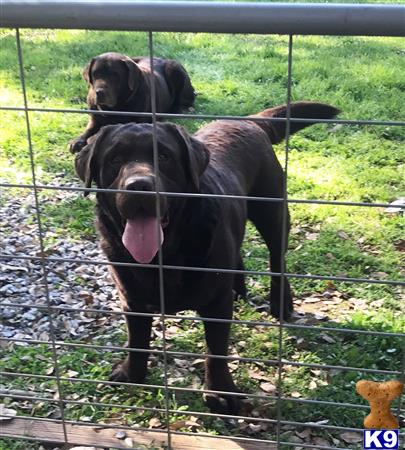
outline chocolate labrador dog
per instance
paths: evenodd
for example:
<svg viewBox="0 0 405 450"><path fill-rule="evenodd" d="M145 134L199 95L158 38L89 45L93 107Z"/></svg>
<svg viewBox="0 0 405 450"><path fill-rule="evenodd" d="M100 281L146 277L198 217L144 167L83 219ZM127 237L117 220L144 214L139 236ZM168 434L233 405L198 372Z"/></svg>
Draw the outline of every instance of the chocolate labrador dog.
<svg viewBox="0 0 405 450"><path fill-rule="evenodd" d="M109 52L100 55L92 59L83 72L83 76L90 86L87 98L88 108L91 110L110 111L151 112L151 84L154 79L156 92L156 112L179 113L193 106L196 95L188 74L181 64L173 60L158 58L153 58L153 73L151 69L149 57L136 57L132 58L118 53ZM87 139L94 134L103 126L111 124L134 122L151 122L150 118L138 116L106 115L92 114L84 133L70 143L70 149L73 154L86 145Z"/></svg>
<svg viewBox="0 0 405 450"><path fill-rule="evenodd" d="M161 310L159 291L158 250L162 252L163 263L172 267L163 269L164 305L165 313L172 314L187 309L194 309L204 318L231 319L233 311L233 288L242 284L235 275L220 269L239 269L241 265L240 250L248 218L254 223L269 249L271 270L277 274L281 271L284 260L282 234L288 235L289 220L283 220L284 203L277 201L260 201L232 198L193 197L169 196L174 192L278 198L282 198L285 183L283 170L271 146L282 141L285 135L286 121L272 121L272 117L286 117L286 106L278 106L251 117L267 118L263 122L220 120L207 125L191 136L180 126L168 123L157 123L157 171L153 153L153 127L150 123L105 126L75 158L76 172L89 188L94 181L98 188L120 189L120 192L97 192L98 229L102 248L109 260L124 263L140 262L140 266L112 266L111 271L125 311L157 313ZM237 392L229 371L226 360L214 357L227 355L230 324L206 320L204 324L208 353L205 376L206 388L214 391ZM148 353L131 351L125 360L113 373L112 378L117 381L143 382L146 376ZM288 319L293 309L290 285L285 277L283 290L280 276L274 275L271 282L270 307L273 316ZM152 318L126 315L130 348L149 350ZM322 103L298 102L291 105L291 116L295 118L332 118L339 112L336 108ZM205 398L212 411L232 414L238 412L238 401L236 396L213 393ZM290 134L312 123L291 122ZM176 269L175 266L217 269L208 272ZM155 192L158 187L160 193L158 209Z"/></svg>

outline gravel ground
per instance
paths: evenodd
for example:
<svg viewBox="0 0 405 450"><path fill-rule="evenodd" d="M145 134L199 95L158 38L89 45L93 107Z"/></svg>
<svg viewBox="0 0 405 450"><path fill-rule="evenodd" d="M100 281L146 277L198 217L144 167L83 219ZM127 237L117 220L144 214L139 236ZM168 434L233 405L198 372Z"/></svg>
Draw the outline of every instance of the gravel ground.
<svg viewBox="0 0 405 450"><path fill-rule="evenodd" d="M1 326L1 335L7 338L49 340L50 328L48 309L33 306L48 306L45 282L46 275L50 305L75 309L109 309L120 310L119 303L106 266L67 262L47 262L19 259L0 259L0 295L2 299L1 315L3 319ZM7 195L0 209L0 227L2 234L0 249L1 254L40 256L41 252L36 219L34 192L28 191L17 195ZM57 310L53 317L53 321L56 339L81 338L92 334L99 325L97 319L101 315L93 312L74 312ZM46 234L47 238L52 237L52 244L45 247L46 256L56 258L88 259L101 260L105 259L96 243L89 240L73 240L47 230ZM57 203L63 198L78 196L75 192L61 192L46 201ZM109 319L103 324L105 327L112 326L111 319L117 327L117 320L123 321L123 317L107 315Z"/></svg>

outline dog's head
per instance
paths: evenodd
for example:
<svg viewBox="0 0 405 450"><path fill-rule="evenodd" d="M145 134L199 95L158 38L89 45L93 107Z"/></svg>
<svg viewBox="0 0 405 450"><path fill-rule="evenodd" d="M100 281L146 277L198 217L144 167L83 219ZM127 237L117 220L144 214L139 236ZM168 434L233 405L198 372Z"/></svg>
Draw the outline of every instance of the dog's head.
<svg viewBox="0 0 405 450"><path fill-rule="evenodd" d="M90 91L94 99L95 104L101 109L111 109L120 104L125 103L131 96L135 94L138 88L142 74L141 70L135 62L130 58L119 53L109 52L100 55L92 59L83 72L83 76L90 86Z"/></svg>
<svg viewBox="0 0 405 450"><path fill-rule="evenodd" d="M170 123L157 124L157 155L153 152L153 126L149 124L137 124L131 123L124 125L112 125L104 127L89 142L76 157L75 164L77 173L89 188L95 181L98 188L120 189L128 192L98 194L105 198L105 203L120 219L124 230L122 238L124 244L135 260L142 263L149 263L154 257L163 241L164 234L163 230L169 223L171 219L170 215L185 198L159 195L159 214L157 204L157 196L152 192L198 192L200 178L209 161L209 154L204 144L189 135L182 127ZM146 194L136 193L130 191L142 191ZM158 171L155 164L156 155L158 168Z"/></svg>

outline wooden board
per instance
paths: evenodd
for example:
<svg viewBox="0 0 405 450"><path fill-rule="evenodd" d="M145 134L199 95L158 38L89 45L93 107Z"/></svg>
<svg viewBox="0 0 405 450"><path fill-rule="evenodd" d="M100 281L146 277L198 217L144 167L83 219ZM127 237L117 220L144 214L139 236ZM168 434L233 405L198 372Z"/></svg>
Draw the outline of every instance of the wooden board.
<svg viewBox="0 0 405 450"><path fill-rule="evenodd" d="M91 446L109 448L126 449L135 448L141 445L157 448L167 448L167 434L154 431L145 431L125 430L127 441L115 437L119 429L103 426L87 426L66 424L68 443L83 446ZM11 420L0 422L0 437L31 438L36 440L58 444L65 442L62 424L45 421L16 418ZM236 440L202 436L188 436L172 434L172 450L209 450L213 449L228 450L275 450L277 446L270 444Z"/></svg>

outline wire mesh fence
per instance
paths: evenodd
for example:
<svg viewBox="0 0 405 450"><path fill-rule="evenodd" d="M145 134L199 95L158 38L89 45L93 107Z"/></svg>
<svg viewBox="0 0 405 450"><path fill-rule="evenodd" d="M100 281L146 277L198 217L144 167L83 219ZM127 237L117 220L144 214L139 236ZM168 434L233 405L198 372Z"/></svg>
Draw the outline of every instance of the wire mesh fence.
<svg viewBox="0 0 405 450"><path fill-rule="evenodd" d="M327 420L293 420L284 407L321 406L327 409L368 411L365 404L337 400L332 396L326 400L304 398L289 389L287 396L283 389L286 373L293 368L303 368L313 371L346 372L368 377L405 379L405 335L401 332L378 331L360 327L327 326L284 321L282 313L278 322L267 319L226 319L186 313L176 315L166 311L164 278L177 271L271 277L280 278L280 310L284 311L284 283L288 280L309 280L342 283L358 283L402 288L405 284L402 280L371 277L353 277L342 275L323 275L288 272L282 259L280 271L224 268L165 264L161 246L155 264L142 264L133 262L109 261L100 255L67 257L50 255L44 240L48 230L41 193L129 193L125 190L61 185L39 181L35 160L35 145L31 131L31 114L40 113L122 115L123 112L114 112L30 106L27 93L28 85L19 27L15 35L20 80L24 106L1 106L3 112L20 112L24 114L32 181L28 183L4 182L0 186L5 189L17 188L31 192L37 232L38 252L29 254L3 252L0 256L7 267L24 261L41 269L40 292L31 302L4 301L4 307L45 311L49 322L49 331L43 339L34 339L23 336L3 337L5 347L23 342L33 348L40 362L44 347L53 364L45 372L39 363L38 372L7 370L0 371L3 380L35 380L42 384L42 393L3 388L1 394L4 399L27 400L33 404L56 404L59 412L55 417L18 414L14 419L3 423L10 424L18 420L59 426L48 432L30 433L2 432L3 436L44 442L81 443L73 426L128 431L136 429L137 434L128 442L116 438L109 446L115 448L139 448L140 444L164 445L170 448L191 448L191 444L178 439L185 437L207 438L198 448L218 448L222 440L233 443L235 448L255 449L264 448L352 448L337 441L333 445L320 441L316 443L297 442L285 440L285 430L306 429L329 432L360 432L358 427L330 425ZM50 280L56 266L69 270L75 267L127 267L155 269L159 275L159 312L150 313L98 307L65 306L55 301ZM286 123L283 170L286 175L282 198L256 197L163 191L158 188L153 192L141 194L156 197L156 217L161 217L160 200L163 196L170 198L215 198L222 202L239 201L281 203L283 208L282 246L286 247L287 209L289 205L318 205L348 208L385 208L391 206L386 203L290 198L288 190L290 124L296 122L320 123L349 126L405 127L405 121L328 119L302 119L291 116L293 76L293 38L299 31L288 33L287 55L286 118L271 119ZM325 336L368 336L395 341L403 360L396 369L354 366L340 363L330 364L296 360L287 349L290 344L290 332L312 333ZM181 321L186 324L225 323L251 330L274 330L272 356L250 356L247 347L245 357L236 352L230 355L211 355L198 346L193 352L187 344L181 349L172 346L170 329ZM254 364L271 369L271 377L276 387L260 393L218 391L190 386L177 386L170 364L176 358L189 367L206 358L225 360L230 364ZM150 349L122 347L115 342L86 343L74 337L60 339L58 314L62 313L93 315L102 325L105 318L150 318L159 328L158 345ZM108 381L103 370L88 378L67 369L66 353L70 351L92 351L93 365L103 367L103 355L119 353L151 354L154 366L160 361L161 375L147 383L135 383ZM177 401L183 394L224 394L225 396L264 402L272 414L251 414L248 408L239 414L220 414L195 410L190 403L188 410ZM156 94L153 82L151 88L151 113L125 112L126 116L146 116L151 118L153 129L153 152L154 166L159 168L157 127L159 119L203 120L222 119L245 122L246 117L235 115L183 114L165 114L156 112ZM247 421L253 430L272 427L265 437L254 438L238 430L234 436L220 427L217 435L197 431L199 418L215 419L220 418L236 427L240 421ZM82 400L74 389L83 385L91 386L92 391L112 387L126 390L128 402L110 392L98 401ZM158 425L153 431L143 426L128 426L120 410L149 413L157 418ZM84 405L95 412L90 421L84 414L80 420L72 420L70 407ZM145 389L151 397L145 404L131 404L131 388ZM147 31L149 57L153 72L154 44L154 31ZM118 418L105 423L96 414L102 409L113 411ZM174 21L163 26L163 31L185 31ZM399 416L404 412L400 399L394 407ZM156 433L150 441L143 441L143 434ZM262 118L248 118L253 122L262 122ZM391 36L399 32L393 25ZM7 418L8 413L2 411L2 416ZM233 5L232 10L237 11L238 5ZM24 26L25 17L18 26ZM159 398L158 407L154 401Z"/></svg>

